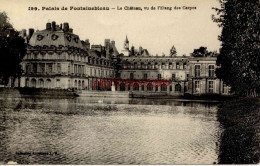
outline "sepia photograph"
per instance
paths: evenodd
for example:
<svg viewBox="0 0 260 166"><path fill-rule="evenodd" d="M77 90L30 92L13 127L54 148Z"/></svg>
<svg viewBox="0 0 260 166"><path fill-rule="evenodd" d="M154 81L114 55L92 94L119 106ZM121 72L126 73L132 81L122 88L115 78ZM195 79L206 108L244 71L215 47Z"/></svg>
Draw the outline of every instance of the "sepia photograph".
<svg viewBox="0 0 260 166"><path fill-rule="evenodd" d="M0 165L58 165L171 165L260 164L260 0L254 0L51 0L0 0Z"/></svg>

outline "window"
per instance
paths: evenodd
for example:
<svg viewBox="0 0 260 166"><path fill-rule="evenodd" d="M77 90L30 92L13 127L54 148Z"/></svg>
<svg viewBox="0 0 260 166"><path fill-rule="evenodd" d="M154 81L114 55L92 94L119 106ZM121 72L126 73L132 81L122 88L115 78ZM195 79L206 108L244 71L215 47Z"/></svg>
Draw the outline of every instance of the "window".
<svg viewBox="0 0 260 166"><path fill-rule="evenodd" d="M161 74L158 74L158 80L161 80Z"/></svg>
<svg viewBox="0 0 260 166"><path fill-rule="evenodd" d="M162 69L165 69L165 63L162 63Z"/></svg>
<svg viewBox="0 0 260 166"><path fill-rule="evenodd" d="M214 93L214 82L213 81L209 81L209 93Z"/></svg>
<svg viewBox="0 0 260 166"><path fill-rule="evenodd" d="M74 72L76 75L77 71L77 65L74 65Z"/></svg>
<svg viewBox="0 0 260 166"><path fill-rule="evenodd" d="M47 79L46 83L46 87L49 88L51 88L51 80L49 79Z"/></svg>
<svg viewBox="0 0 260 166"><path fill-rule="evenodd" d="M153 91L153 87L152 83L148 83L147 86L147 91Z"/></svg>
<svg viewBox="0 0 260 166"><path fill-rule="evenodd" d="M172 85L170 85L170 91L172 91Z"/></svg>
<svg viewBox="0 0 260 166"><path fill-rule="evenodd" d="M139 87L138 83L134 83L133 88L134 91L139 91Z"/></svg>
<svg viewBox="0 0 260 166"><path fill-rule="evenodd" d="M25 87L29 87L29 80L28 77L25 81Z"/></svg>
<svg viewBox="0 0 260 166"><path fill-rule="evenodd" d="M167 91L167 86L164 82L161 86L161 91L163 92Z"/></svg>
<svg viewBox="0 0 260 166"><path fill-rule="evenodd" d="M214 65L209 65L209 77L214 77L215 72Z"/></svg>
<svg viewBox="0 0 260 166"><path fill-rule="evenodd" d="M183 63L183 69L186 69L187 67L186 63Z"/></svg>
<svg viewBox="0 0 260 166"><path fill-rule="evenodd" d="M137 69L138 67L137 63L135 61L134 66L134 68Z"/></svg>
<svg viewBox="0 0 260 166"><path fill-rule="evenodd" d="M130 73L130 79L134 79L134 73Z"/></svg>
<svg viewBox="0 0 260 166"><path fill-rule="evenodd" d="M195 65L195 77L200 77L200 65Z"/></svg>
<svg viewBox="0 0 260 166"><path fill-rule="evenodd" d="M172 80L175 80L176 76L176 74L172 74Z"/></svg>
<svg viewBox="0 0 260 166"><path fill-rule="evenodd" d="M176 84L175 87L175 91L177 92L181 92L181 85L180 84Z"/></svg>
<svg viewBox="0 0 260 166"><path fill-rule="evenodd" d="M61 73L61 64L59 62L57 65L57 72L60 73Z"/></svg>
<svg viewBox="0 0 260 166"><path fill-rule="evenodd" d="M144 68L144 63L141 63L141 68Z"/></svg>
<svg viewBox="0 0 260 166"><path fill-rule="evenodd" d="M180 69L180 66L178 61L176 64L176 69Z"/></svg>
<svg viewBox="0 0 260 166"><path fill-rule="evenodd" d="M26 73L32 72L31 71L31 66L28 62L28 64L26 64Z"/></svg>
<svg viewBox="0 0 260 166"><path fill-rule="evenodd" d="M195 91L196 93L200 93L200 81L195 81Z"/></svg>
<svg viewBox="0 0 260 166"><path fill-rule="evenodd" d="M50 74L52 73L52 64L47 64L47 73Z"/></svg>
<svg viewBox="0 0 260 166"><path fill-rule="evenodd" d="M58 79L56 80L57 86L58 87L60 87L60 79Z"/></svg>
<svg viewBox="0 0 260 166"><path fill-rule="evenodd" d="M33 73L37 73L37 64L33 64Z"/></svg>
<svg viewBox="0 0 260 166"><path fill-rule="evenodd" d="M44 80L43 79L39 79L38 83L40 88L43 88L44 86Z"/></svg>
<svg viewBox="0 0 260 166"><path fill-rule="evenodd" d="M41 63L42 64L39 64L40 73L44 73L45 71L45 64Z"/></svg>
<svg viewBox="0 0 260 166"><path fill-rule="evenodd" d="M143 79L146 80L147 80L147 74L145 72Z"/></svg>

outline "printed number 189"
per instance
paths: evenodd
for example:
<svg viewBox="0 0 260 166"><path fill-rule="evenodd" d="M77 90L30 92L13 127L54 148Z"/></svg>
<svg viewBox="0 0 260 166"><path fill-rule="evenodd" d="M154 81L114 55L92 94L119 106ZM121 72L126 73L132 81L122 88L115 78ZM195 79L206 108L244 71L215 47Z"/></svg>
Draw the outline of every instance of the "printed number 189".
<svg viewBox="0 0 260 166"><path fill-rule="evenodd" d="M28 7L28 10L35 10L35 11L39 9L36 7Z"/></svg>

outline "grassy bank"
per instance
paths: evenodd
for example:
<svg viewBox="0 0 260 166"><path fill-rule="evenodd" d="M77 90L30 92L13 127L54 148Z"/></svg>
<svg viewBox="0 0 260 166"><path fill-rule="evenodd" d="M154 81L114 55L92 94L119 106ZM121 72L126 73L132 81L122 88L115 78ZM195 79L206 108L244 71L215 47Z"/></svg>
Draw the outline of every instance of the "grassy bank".
<svg viewBox="0 0 260 166"><path fill-rule="evenodd" d="M53 89L35 88L0 88L0 96L4 96L2 97L9 96L17 97L26 96L32 96L49 97L61 98L68 97L73 97L77 96L75 92L61 89Z"/></svg>
<svg viewBox="0 0 260 166"><path fill-rule="evenodd" d="M219 163L222 164L255 164L259 163L260 159L260 105L259 98L246 98L242 99L236 99L225 102L220 105L218 111L218 119L222 126L224 130L222 134L220 142L220 146Z"/></svg>

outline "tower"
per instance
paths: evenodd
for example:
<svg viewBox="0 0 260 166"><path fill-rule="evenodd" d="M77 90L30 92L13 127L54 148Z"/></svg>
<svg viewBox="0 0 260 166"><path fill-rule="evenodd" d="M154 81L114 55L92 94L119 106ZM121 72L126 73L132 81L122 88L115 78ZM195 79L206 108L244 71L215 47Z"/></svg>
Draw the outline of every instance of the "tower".
<svg viewBox="0 0 260 166"><path fill-rule="evenodd" d="M126 34L126 38L124 42L124 46L122 51L121 51L125 56L129 56L130 54L129 46L129 42Z"/></svg>
<svg viewBox="0 0 260 166"><path fill-rule="evenodd" d="M126 34L126 39L124 43L124 48L127 50L129 50L129 42Z"/></svg>

